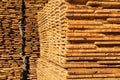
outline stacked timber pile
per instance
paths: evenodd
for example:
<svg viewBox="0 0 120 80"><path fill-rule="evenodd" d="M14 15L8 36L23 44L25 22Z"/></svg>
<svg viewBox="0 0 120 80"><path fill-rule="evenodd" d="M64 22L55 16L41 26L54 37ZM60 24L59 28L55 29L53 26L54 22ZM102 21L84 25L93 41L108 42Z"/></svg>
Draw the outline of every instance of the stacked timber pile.
<svg viewBox="0 0 120 80"><path fill-rule="evenodd" d="M21 39L19 31L19 26L18 28L19 24L18 23L21 18L21 14L20 7L21 1L17 0L11 0L13 1L5 0L1 0L0 3L0 80L20 80L21 78L21 65L23 64L22 61L20 54L21 43Z"/></svg>
<svg viewBox="0 0 120 80"><path fill-rule="evenodd" d="M42 9L42 8L47 1L48 0L1 0L0 3L0 80L11 80L9 79L16 80L20 80L20 75L22 75L22 68L23 62L22 57L24 57L20 55L21 53L21 49L23 49L22 38L20 34L20 32L19 27L21 26L20 21L21 21L23 17L26 20L22 23L25 23L24 28L25 26L25 31L23 31L25 34L25 44L24 46L25 48L24 53L25 51L25 56L27 56L28 60L28 65L27 67L30 73L28 76L30 80L36 80L37 76L36 71L36 60L39 56L39 39L37 27L37 11ZM22 13L22 11L24 12L26 13ZM24 1L24 3L21 2Z"/></svg>
<svg viewBox="0 0 120 80"><path fill-rule="evenodd" d="M29 66L29 74L28 76L30 80L35 80L37 79L36 66L37 68L36 63L37 58L39 58L40 48L39 37L38 30L37 25L38 27L37 18L37 12L42 9L42 8L47 1L48 0L25 0L25 20L26 18L25 22L26 26L25 24L25 37L26 39L25 44L26 42L25 53L27 57L28 55L29 64L28 62Z"/></svg>
<svg viewBox="0 0 120 80"><path fill-rule="evenodd" d="M40 50L41 57L38 61L37 65L38 67L37 71L38 75L38 80L120 80L120 0L65 0L50 0L45 6L39 13L38 18L39 29L41 48L40 46L41 52Z"/></svg>

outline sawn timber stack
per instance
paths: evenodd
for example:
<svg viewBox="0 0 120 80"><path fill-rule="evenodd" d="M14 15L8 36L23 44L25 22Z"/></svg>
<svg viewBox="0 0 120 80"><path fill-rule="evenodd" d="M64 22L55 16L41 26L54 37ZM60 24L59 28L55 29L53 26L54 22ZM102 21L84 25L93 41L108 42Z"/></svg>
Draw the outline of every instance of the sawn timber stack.
<svg viewBox="0 0 120 80"><path fill-rule="evenodd" d="M40 38L41 50L40 55L41 53L41 58L39 59L37 64L38 66L38 80L120 80L120 0L65 0L49 0L48 4L39 12L38 18L39 30Z"/></svg>
<svg viewBox="0 0 120 80"><path fill-rule="evenodd" d="M21 67L23 63L21 58L20 51L22 43L21 42L21 38L19 30L19 24L18 24L21 18L21 13L20 9L21 1L19 0L1 0L0 3L0 80L20 80L21 78L22 67Z"/></svg>
<svg viewBox="0 0 120 80"><path fill-rule="evenodd" d="M23 63L23 56L19 55L22 53L21 50L25 52L25 56L27 56L28 60L28 71L27 76L28 80L35 80L37 79L36 68L36 61L40 54L39 53L40 51L39 46L40 48L38 32L37 27L37 12L42 9L42 8L47 1L48 0L0 0L0 80L21 80L23 76L26 76L22 74L23 68L23 64L25 61L25 59ZM20 34L20 26L23 25L24 22L24 24L25 30L23 30L21 31L25 33L24 39L25 37L25 44L24 46L25 50L22 50L23 48L23 42L22 38ZM26 12L24 13L23 14L23 9ZM23 17L26 20L24 21L23 22ZM24 1L24 5L23 3ZM22 24L21 23L22 20Z"/></svg>

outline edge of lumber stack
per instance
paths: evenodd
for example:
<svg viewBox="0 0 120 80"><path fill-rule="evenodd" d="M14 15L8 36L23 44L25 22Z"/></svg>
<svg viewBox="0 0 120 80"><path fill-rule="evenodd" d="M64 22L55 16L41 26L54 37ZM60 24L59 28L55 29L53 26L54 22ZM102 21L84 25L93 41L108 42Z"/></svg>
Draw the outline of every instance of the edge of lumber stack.
<svg viewBox="0 0 120 80"><path fill-rule="evenodd" d="M25 14L26 18L24 19L26 19L25 32L26 43L25 52L27 57L28 55L29 60L28 58L29 62L29 70L28 79L31 80L36 80L37 78L37 74L36 70L37 66L36 65L36 61L40 56L40 45L39 38L38 29L37 16L37 12L41 10L47 1L48 0L25 0Z"/></svg>
<svg viewBox="0 0 120 80"><path fill-rule="evenodd" d="M120 1L118 0L65 0L49 0L49 1L45 6L39 13L38 11L38 23L40 37L40 41L41 47L40 45L41 52L40 50L41 57L38 61L37 66L38 76L38 80L120 80ZM64 73L64 76L60 76L63 75Z"/></svg>

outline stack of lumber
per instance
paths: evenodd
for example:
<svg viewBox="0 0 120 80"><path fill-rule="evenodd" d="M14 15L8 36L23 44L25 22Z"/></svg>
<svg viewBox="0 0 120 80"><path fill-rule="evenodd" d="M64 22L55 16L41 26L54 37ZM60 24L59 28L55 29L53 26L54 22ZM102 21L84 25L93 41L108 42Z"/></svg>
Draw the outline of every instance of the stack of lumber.
<svg viewBox="0 0 120 80"><path fill-rule="evenodd" d="M49 1L45 6L39 13L38 18L38 23L40 38L40 45L41 43L40 50L41 57L39 60L38 58L37 67L38 80L120 80L120 0L49 0Z"/></svg>
<svg viewBox="0 0 120 80"><path fill-rule="evenodd" d="M21 58L20 53L21 43L21 39L19 31L19 26L18 28L19 24L18 23L21 18L21 14L20 7L21 1L19 0L1 0L0 3L0 80L20 80L21 78L21 65L23 64Z"/></svg>
<svg viewBox="0 0 120 80"><path fill-rule="evenodd" d="M30 80L35 80L37 79L36 66L37 68L36 64L36 61L39 57L40 53L39 55L40 51L40 46L39 37L38 30L37 25L38 27L37 18L37 12L41 10L44 5L47 1L48 0L24 0L25 2L25 17L26 15L25 20L26 18L25 22L26 26L25 24L25 37L26 39L25 44L26 42L25 53L27 57L28 55L29 61L29 73L31 74L28 74Z"/></svg>
<svg viewBox="0 0 120 80"><path fill-rule="evenodd" d="M23 18L22 15L23 15L22 10L22 0L1 0L0 3L0 80L20 80L20 75L23 73L21 73L23 65L22 56L20 55L22 47L22 41L19 29L20 24L20 20ZM25 18L25 32L25 52L25 56L27 56L29 60L29 70L30 74L28 76L30 80L36 80L37 76L36 71L36 61L40 54L38 53L40 52L39 45L39 39L37 27L37 11L42 9L42 8L47 1L48 0L24 0L25 3L25 7L23 7L25 11L24 18Z"/></svg>

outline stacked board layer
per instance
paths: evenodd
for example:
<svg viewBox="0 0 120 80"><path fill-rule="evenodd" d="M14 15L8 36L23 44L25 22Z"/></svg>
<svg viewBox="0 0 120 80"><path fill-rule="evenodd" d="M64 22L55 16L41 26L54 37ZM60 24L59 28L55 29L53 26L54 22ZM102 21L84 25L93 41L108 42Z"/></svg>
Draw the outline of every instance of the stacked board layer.
<svg viewBox="0 0 120 80"><path fill-rule="evenodd" d="M120 80L120 0L65 0L49 0L49 1L45 6L38 14L38 23L40 37L40 41L41 47L40 45L41 52L40 50L41 57L38 61L37 66L38 66L37 71L38 76L38 80Z"/></svg>
<svg viewBox="0 0 120 80"><path fill-rule="evenodd" d="M0 3L0 80L19 80L21 79L22 63L23 65L21 57L19 53L20 53L21 45L21 37L19 31L19 26L18 28L19 24L18 23L21 18L21 13L20 9L21 1L17 0L11 0L13 1L5 0L1 0Z"/></svg>

